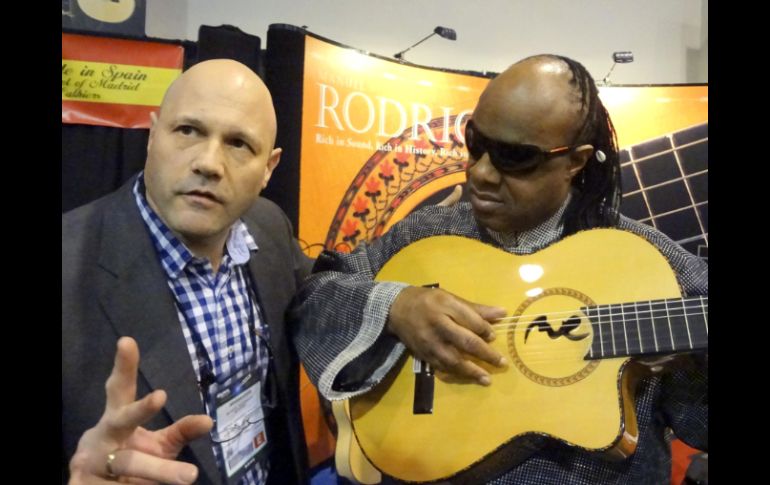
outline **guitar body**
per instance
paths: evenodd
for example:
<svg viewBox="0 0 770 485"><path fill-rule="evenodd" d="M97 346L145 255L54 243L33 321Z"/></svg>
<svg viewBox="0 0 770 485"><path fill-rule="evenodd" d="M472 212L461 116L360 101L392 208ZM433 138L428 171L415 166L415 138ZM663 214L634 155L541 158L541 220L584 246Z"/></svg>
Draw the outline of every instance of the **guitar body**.
<svg viewBox="0 0 770 485"><path fill-rule="evenodd" d="M633 383L625 371L630 357L585 360L594 337L594 329L580 308L593 305L677 297L682 296L675 275L663 255L651 244L633 233L612 229L597 229L578 233L536 253L523 256L513 255L471 239L454 236L437 236L414 242L395 255L378 273L376 280L406 282L416 286L435 284L470 301L505 307L512 319L495 325L497 337L492 344L511 364L504 370L484 366L492 373L492 386L444 381L436 375L432 414L413 414L415 379L412 356L371 391L351 400L350 407L355 437L369 461L385 474L410 482L428 482L451 478L452 483L477 483L511 467L530 453L532 444L547 437L587 450L606 452L622 458L633 452L638 434L633 405ZM574 327L568 332L560 326L568 320Z"/></svg>
<svg viewBox="0 0 770 485"><path fill-rule="evenodd" d="M133 13L136 7L135 0L78 0L78 5L83 12L90 17L101 22L112 23L120 23L126 21Z"/></svg>

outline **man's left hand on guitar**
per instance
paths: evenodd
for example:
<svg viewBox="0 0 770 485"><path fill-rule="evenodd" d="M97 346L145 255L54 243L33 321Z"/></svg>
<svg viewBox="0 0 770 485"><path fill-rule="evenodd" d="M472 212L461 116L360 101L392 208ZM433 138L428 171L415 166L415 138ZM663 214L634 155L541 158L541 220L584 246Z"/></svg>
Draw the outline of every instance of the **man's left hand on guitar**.
<svg viewBox="0 0 770 485"><path fill-rule="evenodd" d="M411 287L403 289L392 305L387 324L388 330L399 338L415 357L423 360L430 364L435 370L448 373L450 378L468 379L487 386L492 382L489 373L470 359L475 358L496 367L506 367L507 360L487 343L494 339L495 333L489 321L503 317L507 314L504 308L486 306L470 302L438 288Z"/></svg>

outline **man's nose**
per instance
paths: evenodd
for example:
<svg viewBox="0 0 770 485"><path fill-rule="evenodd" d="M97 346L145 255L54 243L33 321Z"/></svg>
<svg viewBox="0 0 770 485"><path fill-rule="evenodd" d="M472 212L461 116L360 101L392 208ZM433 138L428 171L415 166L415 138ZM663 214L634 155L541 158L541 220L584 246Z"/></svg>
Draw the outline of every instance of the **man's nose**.
<svg viewBox="0 0 770 485"><path fill-rule="evenodd" d="M477 183L484 183L492 185L496 185L500 183L501 179L501 175L491 162L489 155L486 151L480 158L468 168L469 176Z"/></svg>
<svg viewBox="0 0 770 485"><path fill-rule="evenodd" d="M205 146L192 160L192 169L194 173L207 177L221 178L223 174L225 159L224 147L217 141L211 140Z"/></svg>

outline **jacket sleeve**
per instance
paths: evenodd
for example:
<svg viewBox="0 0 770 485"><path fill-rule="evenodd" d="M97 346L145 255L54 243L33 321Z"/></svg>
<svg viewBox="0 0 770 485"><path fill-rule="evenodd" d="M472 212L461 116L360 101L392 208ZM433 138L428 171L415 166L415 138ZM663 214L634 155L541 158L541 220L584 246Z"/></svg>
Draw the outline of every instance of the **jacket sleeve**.
<svg viewBox="0 0 770 485"><path fill-rule="evenodd" d="M698 354L684 355L670 371L662 377L662 411L667 423L677 437L690 446L708 452L708 354ZM708 295L708 266L702 259L687 254L686 262L682 265L683 271L680 276L685 296Z"/></svg>
<svg viewBox="0 0 770 485"><path fill-rule="evenodd" d="M295 297L290 315L295 344L307 373L324 397L331 400L346 399L365 392L379 382L399 360L405 347L385 329L390 307L406 284L397 282L377 282L375 277L384 264L402 248L421 238L453 231L451 221L457 218L456 209L429 206L408 216L375 241L362 243L351 253L325 251L317 259L312 274L304 283Z"/></svg>
<svg viewBox="0 0 770 485"><path fill-rule="evenodd" d="M291 312L292 327L296 346L306 371L323 396L330 400L345 399L364 392L381 380L403 352L403 346L384 330L390 306L405 285L391 282L375 282L374 278L381 265L373 263L369 253L379 251L381 240L372 247L365 242L348 254L326 251L319 255L311 275L301 287L295 298Z"/></svg>

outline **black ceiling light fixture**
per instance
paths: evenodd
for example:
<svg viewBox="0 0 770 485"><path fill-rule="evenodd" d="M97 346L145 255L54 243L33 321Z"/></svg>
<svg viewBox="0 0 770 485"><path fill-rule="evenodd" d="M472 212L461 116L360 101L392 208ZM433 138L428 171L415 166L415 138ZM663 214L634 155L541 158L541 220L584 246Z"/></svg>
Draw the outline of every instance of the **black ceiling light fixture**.
<svg viewBox="0 0 770 485"><path fill-rule="evenodd" d="M609 78L616 64L621 63L630 63L634 61L634 57L632 51L617 51L612 53L613 63L609 71L605 77L601 80L599 84L603 86L608 86L611 84Z"/></svg>
<svg viewBox="0 0 770 485"><path fill-rule="evenodd" d="M403 58L403 54L426 40L434 35L438 34L439 36L452 41L456 40L457 36L455 30L447 27L437 26L432 33L427 36L411 46L395 54L394 53L394 58L402 60Z"/></svg>

